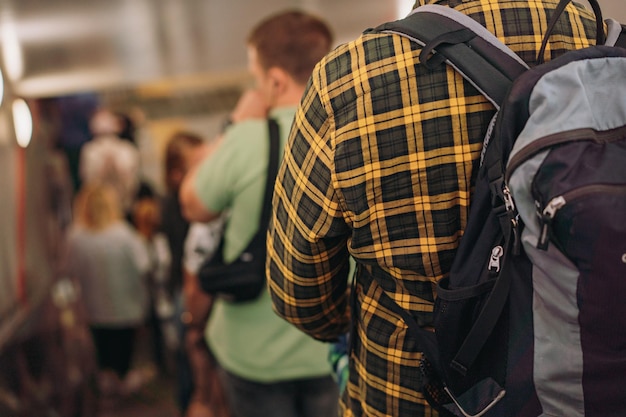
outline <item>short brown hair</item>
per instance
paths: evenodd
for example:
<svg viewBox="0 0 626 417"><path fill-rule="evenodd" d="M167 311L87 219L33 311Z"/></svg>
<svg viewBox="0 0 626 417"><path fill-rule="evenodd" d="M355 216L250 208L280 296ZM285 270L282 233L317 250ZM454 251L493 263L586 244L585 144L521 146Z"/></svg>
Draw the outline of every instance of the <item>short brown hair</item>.
<svg viewBox="0 0 626 417"><path fill-rule="evenodd" d="M275 67L283 69L298 83L305 84L308 80L315 66L329 51L333 40L333 36L330 29L326 23L315 16L294 10L274 15L262 21L253 29L248 38L248 44L256 49L261 67L265 70Z"/></svg>

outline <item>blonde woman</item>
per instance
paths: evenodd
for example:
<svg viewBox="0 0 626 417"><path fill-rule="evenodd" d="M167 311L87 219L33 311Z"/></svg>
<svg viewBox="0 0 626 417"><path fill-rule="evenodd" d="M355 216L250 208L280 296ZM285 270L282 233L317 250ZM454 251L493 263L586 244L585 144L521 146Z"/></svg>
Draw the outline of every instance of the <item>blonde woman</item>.
<svg viewBox="0 0 626 417"><path fill-rule="evenodd" d="M123 218L118 194L111 186L93 184L83 187L75 199L75 218L68 235L68 273L80 283L90 328L93 336L100 372L100 387L103 394L123 393L130 390L129 374L136 330L144 323L148 309L148 301L145 277L149 267L149 259L146 249L136 232Z"/></svg>

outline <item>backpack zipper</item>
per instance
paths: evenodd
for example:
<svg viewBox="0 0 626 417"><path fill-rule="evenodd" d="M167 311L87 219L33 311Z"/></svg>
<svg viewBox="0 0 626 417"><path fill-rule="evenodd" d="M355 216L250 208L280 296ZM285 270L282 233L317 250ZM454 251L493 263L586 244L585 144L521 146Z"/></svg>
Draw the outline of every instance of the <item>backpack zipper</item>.
<svg viewBox="0 0 626 417"><path fill-rule="evenodd" d="M488 265L488 270L494 274L500 273L501 264L500 260L504 253L504 250L502 246L498 245L493 248L491 252L490 259Z"/></svg>
<svg viewBox="0 0 626 417"><path fill-rule="evenodd" d="M626 185L622 184L614 184L610 185L604 184L595 184L581 187L567 192L551 199L539 215L540 219L540 225L541 231L538 239L537 248L543 250L547 250L554 219L559 210L567 204L579 199L584 198L590 195L599 193L619 195L620 194L626 194ZM535 203L540 206L538 202Z"/></svg>

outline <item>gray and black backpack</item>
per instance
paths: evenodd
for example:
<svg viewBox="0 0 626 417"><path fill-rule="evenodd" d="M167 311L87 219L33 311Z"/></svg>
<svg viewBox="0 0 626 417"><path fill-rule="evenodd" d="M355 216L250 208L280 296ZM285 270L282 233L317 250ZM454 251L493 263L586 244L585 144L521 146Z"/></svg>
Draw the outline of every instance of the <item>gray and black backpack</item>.
<svg viewBox="0 0 626 417"><path fill-rule="evenodd" d="M426 358L422 363L426 383L422 392L442 415L511 417L542 416L626 416L626 48L623 26L613 20L603 21L598 3L592 0L598 32L597 46L569 52L556 59L529 69L524 62L476 21L450 8L430 4L416 9L408 18L373 29L405 35L423 47L419 61L426 66L450 64L499 109L487 135L467 226L449 276L438 284L434 319L435 334L421 329L411 314L397 306L396 310L419 339ZM569 0L561 0L550 22L540 53L541 57L551 32Z"/></svg>

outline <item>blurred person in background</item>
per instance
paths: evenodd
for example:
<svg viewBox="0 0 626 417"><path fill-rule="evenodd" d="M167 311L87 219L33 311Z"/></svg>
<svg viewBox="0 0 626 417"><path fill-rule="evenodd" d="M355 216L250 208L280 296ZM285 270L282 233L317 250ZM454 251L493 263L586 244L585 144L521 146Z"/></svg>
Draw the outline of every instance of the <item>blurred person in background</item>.
<svg viewBox="0 0 626 417"><path fill-rule="evenodd" d="M68 274L79 283L88 321L95 345L100 372L99 379L99 390L105 396L134 393L141 385L139 374L130 372L137 330L145 322L148 311L148 296L145 278L150 262L146 249L137 233L123 218L118 194L111 186L104 184L89 184L82 187L75 199L74 207L75 217L68 233L66 262Z"/></svg>
<svg viewBox="0 0 626 417"><path fill-rule="evenodd" d="M163 200L164 215L162 228L170 241L172 256L176 259L172 267L171 276L173 281L171 290L178 300L177 317L181 317L180 332L181 347L178 364L179 370L178 387L181 410L186 417L226 417L230 415L221 386L217 378L215 361L208 348L204 339L204 330L212 305L212 298L201 290L198 284L196 273L201 263L212 256L217 248L223 227L223 221L220 217L207 223L196 222L189 224L182 216L178 195L181 182L188 169L202 159L211 145L205 142L203 138L191 132L181 131L174 134L166 144L165 168L168 193Z"/></svg>
<svg viewBox="0 0 626 417"><path fill-rule="evenodd" d="M80 155L83 145L92 139L92 133L90 129L89 123L99 107L100 103L97 95L93 93L85 93L55 98L52 100L56 111L55 118L50 118L56 122L58 130L56 139L58 148L65 154L74 191L79 190L81 183L79 168Z"/></svg>
<svg viewBox="0 0 626 417"><path fill-rule="evenodd" d="M296 11L289 11L266 18L254 28L248 38L249 67L256 82L256 89L243 94L231 116L232 124L213 148L208 150L205 158L187 174L183 182L180 195L185 215L189 220L203 222L215 219L225 212L229 215L224 231L225 239L223 257L227 264L238 257L258 230L268 166L269 142L268 116L279 124L281 149L285 142L299 102L313 67L330 49L333 37L326 23L310 15ZM206 340L220 367L220 375L235 417L301 417L336 417L338 408L338 388L331 375L331 367L327 360L329 346L314 340L274 315L267 290L250 302L234 303L219 297L215 299L205 334Z"/></svg>
<svg viewBox="0 0 626 417"><path fill-rule="evenodd" d="M150 264L147 276L147 280L149 292L149 314L147 326L150 332L150 338L152 343L154 363L163 376L173 371L173 356L178 346L178 339L177 330L174 322L175 318L175 312L174 301L168 289L168 281L170 277L171 255L166 236L159 229L161 221L160 206L158 199L151 197L143 197L134 204L133 211L133 222L149 255Z"/></svg>
<svg viewBox="0 0 626 417"><path fill-rule="evenodd" d="M139 183L136 190L133 201L137 201L146 197L154 197L156 193L154 185L148 175L147 168L153 166L156 162L156 156L151 137L146 137L147 132L144 125L146 119L141 109L135 108L129 113L118 111L112 112L118 120L118 128L116 134L119 138L128 141L136 148L139 155L139 165L137 174Z"/></svg>
<svg viewBox="0 0 626 417"><path fill-rule="evenodd" d="M175 303L175 318L178 329L179 346L176 357L177 391L178 402L183 414L187 411L194 388L193 376L185 343L186 337L186 326L181 320L181 315L185 309L182 293L183 281L183 257L185 242L189 228L189 222L183 217L179 200L180 186L185 175L191 166L197 163L204 153L202 150L205 145L204 139L192 132L180 131L170 137L166 145L164 166L166 193L161 202L161 211L162 215L161 230L167 238L171 256L171 265L168 283L168 290Z"/></svg>
<svg viewBox="0 0 626 417"><path fill-rule="evenodd" d="M120 136L125 127L118 115L106 108L99 108L93 116L89 125L94 138L81 147L79 167L80 177L83 184L102 183L110 184L118 194L123 212L129 218L140 184L140 158L138 149L129 138L124 139Z"/></svg>
<svg viewBox="0 0 626 417"><path fill-rule="evenodd" d="M204 331L210 314L214 299L211 295L204 293L200 287L197 274L202 263L211 258L217 251L223 231L224 220L221 216L207 223L191 223L185 243L183 262L183 270L184 278L183 289L185 312L183 313L185 328L185 348L188 357L193 378L193 391L185 417L227 417L231 415L222 385L218 377L216 360L209 349L204 338Z"/></svg>
<svg viewBox="0 0 626 417"><path fill-rule="evenodd" d="M140 177L143 188L149 189L152 194L161 196L165 194L164 179L163 171L164 165L157 148L157 143L150 125L147 114L144 109L138 106L132 106L125 115L129 119L132 124L133 132L133 141L136 145L139 151L140 157Z"/></svg>

